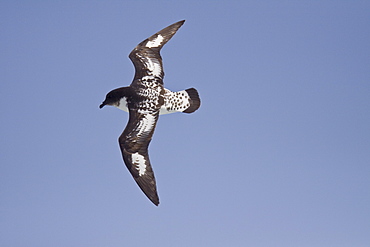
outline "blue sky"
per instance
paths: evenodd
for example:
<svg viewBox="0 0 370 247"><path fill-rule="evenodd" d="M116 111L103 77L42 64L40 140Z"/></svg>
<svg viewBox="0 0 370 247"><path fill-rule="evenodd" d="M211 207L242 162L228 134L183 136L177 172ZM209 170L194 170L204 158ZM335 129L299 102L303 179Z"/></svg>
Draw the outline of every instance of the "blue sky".
<svg viewBox="0 0 370 247"><path fill-rule="evenodd" d="M188 246L319 247L336 246L361 247L370 245L370 1L56 1L1 1L0 5L0 93L1 112L0 147L0 218L1 246L75 247L128 246ZM149 151L156 177L161 204L157 208L144 196L123 164L117 141L128 120L126 113L112 107L98 108L107 93L112 89L130 84L134 73L128 54L138 43L163 28L183 18L187 21L162 51L166 87L174 91L194 87L198 89L202 100L202 107L194 114L173 114L160 117Z"/></svg>

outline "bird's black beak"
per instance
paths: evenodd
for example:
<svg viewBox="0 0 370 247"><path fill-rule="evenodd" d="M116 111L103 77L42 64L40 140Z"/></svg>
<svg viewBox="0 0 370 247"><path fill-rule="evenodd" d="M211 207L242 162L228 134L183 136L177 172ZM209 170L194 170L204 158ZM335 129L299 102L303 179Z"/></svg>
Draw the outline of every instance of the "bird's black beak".
<svg viewBox="0 0 370 247"><path fill-rule="evenodd" d="M104 107L106 104L103 102L99 107L100 109Z"/></svg>

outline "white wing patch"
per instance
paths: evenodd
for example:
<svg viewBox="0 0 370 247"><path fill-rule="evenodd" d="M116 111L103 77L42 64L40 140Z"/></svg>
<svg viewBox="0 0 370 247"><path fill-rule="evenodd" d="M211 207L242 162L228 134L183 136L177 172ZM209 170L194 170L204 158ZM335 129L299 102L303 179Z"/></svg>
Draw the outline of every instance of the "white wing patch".
<svg viewBox="0 0 370 247"><path fill-rule="evenodd" d="M140 54L137 54L141 61L145 63L146 69L148 69L151 73L151 75L159 77L161 77L161 74L162 70L160 62L155 58L151 58L145 57Z"/></svg>
<svg viewBox="0 0 370 247"><path fill-rule="evenodd" d="M146 163L145 157L137 152L131 155L132 163L135 167L135 169L139 172L139 176L141 176L145 174L146 170L146 166L145 161Z"/></svg>
<svg viewBox="0 0 370 247"><path fill-rule="evenodd" d="M154 76L158 76L159 77L161 73L162 69L161 70L161 65L159 63L153 62L155 61L151 59L147 59L145 65L146 63L147 69L151 71Z"/></svg>
<svg viewBox="0 0 370 247"><path fill-rule="evenodd" d="M137 126L138 131L137 135L140 136L144 133L146 132L150 132L152 129L156 121L156 117L150 114L145 114L143 118L141 119L138 128Z"/></svg>
<svg viewBox="0 0 370 247"><path fill-rule="evenodd" d="M156 47L160 46L162 42L164 39L164 37L162 35L158 34L158 35L154 40L150 41L147 42L146 47L150 48L155 47Z"/></svg>

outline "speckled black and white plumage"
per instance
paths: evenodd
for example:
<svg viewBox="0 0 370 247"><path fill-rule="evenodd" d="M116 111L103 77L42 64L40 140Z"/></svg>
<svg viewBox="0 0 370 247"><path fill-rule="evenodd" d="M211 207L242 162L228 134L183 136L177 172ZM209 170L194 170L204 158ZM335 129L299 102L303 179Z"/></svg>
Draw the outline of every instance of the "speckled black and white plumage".
<svg viewBox="0 0 370 247"><path fill-rule="evenodd" d="M163 87L163 80L164 74L160 50L172 37L183 24L184 20L173 24L163 29L137 45L129 55L129 56L135 67L135 75L133 81L130 86L115 89L108 93L100 108L106 105L111 105L125 111L129 111L129 120L125 129L119 138L119 143L124 161L131 174L141 189L145 194L155 205L159 204L155 178L148 155L148 147L153 135L159 115L177 112L191 113L197 110L200 105L200 99L197 90L193 88L188 89L178 92L173 92Z"/></svg>

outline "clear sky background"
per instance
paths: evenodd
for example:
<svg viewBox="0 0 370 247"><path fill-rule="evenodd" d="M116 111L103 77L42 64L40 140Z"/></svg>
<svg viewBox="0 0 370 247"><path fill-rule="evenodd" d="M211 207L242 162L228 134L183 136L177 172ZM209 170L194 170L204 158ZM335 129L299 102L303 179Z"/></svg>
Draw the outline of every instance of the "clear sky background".
<svg viewBox="0 0 370 247"><path fill-rule="evenodd" d="M0 182L0 246L27 247L177 246L328 247L370 247L370 1L86 1L8 1L0 0L0 103L1 107L0 152L1 177ZM128 114L112 107L98 108L108 91L131 83L135 71L127 55L138 43L163 28L184 18L186 22L162 51L164 62L166 87L172 90L181 90L192 87L198 88L202 101L201 109L192 114L173 114L160 117L149 151L156 177L161 204L157 208L142 193L123 164L117 140L127 123Z"/></svg>

